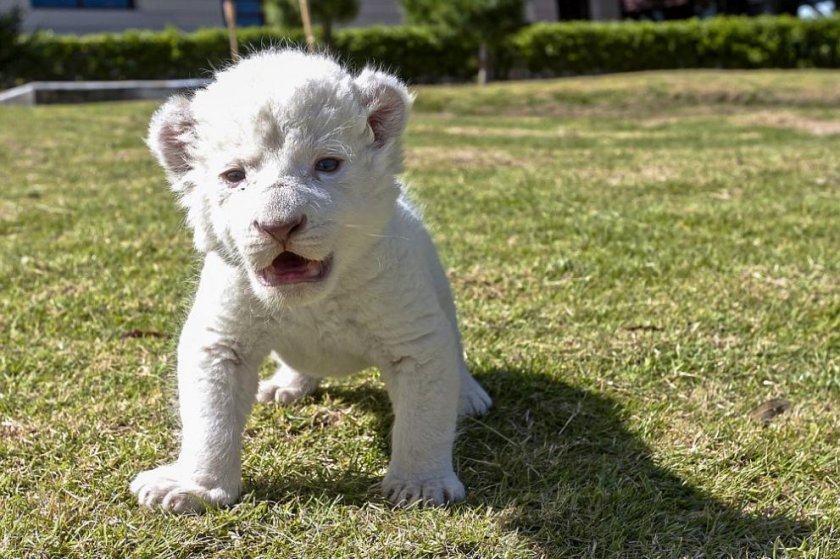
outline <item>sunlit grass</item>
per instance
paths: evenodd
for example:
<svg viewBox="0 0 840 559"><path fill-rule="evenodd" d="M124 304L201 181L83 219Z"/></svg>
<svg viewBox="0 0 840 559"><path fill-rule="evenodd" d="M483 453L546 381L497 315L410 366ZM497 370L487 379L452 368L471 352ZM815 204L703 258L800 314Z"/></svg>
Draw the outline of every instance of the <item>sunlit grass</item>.
<svg viewBox="0 0 840 559"><path fill-rule="evenodd" d="M240 504L199 517L164 516L139 509L126 487L136 472L175 455L174 343L193 289L197 266L181 216L141 138L153 104L126 104L0 109L0 158L5 178L0 204L0 545L1 557L542 557L832 557L840 555L840 459L838 454L840 394L840 74L829 72L673 72L473 87L421 88L409 132L406 180L423 206L456 292L471 367L497 403L490 417L463 422L456 465L470 493L464 505L438 510L391 510L374 487L387 467L388 401L375 374L329 383L313 397L290 408L257 407L247 429L244 459L245 493ZM759 406L774 397L791 405L778 415L760 413Z"/></svg>

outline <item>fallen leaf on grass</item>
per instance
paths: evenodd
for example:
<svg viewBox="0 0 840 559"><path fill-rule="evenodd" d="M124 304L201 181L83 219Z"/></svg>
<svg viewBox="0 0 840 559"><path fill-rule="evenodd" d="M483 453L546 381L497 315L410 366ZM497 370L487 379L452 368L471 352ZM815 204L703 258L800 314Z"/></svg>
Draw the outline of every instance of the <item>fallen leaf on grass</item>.
<svg viewBox="0 0 840 559"><path fill-rule="evenodd" d="M655 325L643 324L638 324L625 327L624 326L624 330L633 332L637 331L658 332L664 331L664 328Z"/></svg>
<svg viewBox="0 0 840 559"><path fill-rule="evenodd" d="M146 338L163 338L168 336L163 333L155 331L150 331L137 329L133 329L126 332L121 335L121 339Z"/></svg>
<svg viewBox="0 0 840 559"><path fill-rule="evenodd" d="M766 425L770 423L772 420L786 411L791 407L791 403L789 400L782 398L773 398L763 403L750 412L750 417L761 422Z"/></svg>

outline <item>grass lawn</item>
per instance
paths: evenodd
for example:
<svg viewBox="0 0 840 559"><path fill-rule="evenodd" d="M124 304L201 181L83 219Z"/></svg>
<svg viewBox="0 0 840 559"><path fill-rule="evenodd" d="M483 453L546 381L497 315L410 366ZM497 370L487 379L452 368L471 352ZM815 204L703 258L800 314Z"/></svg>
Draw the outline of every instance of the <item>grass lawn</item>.
<svg viewBox="0 0 840 559"><path fill-rule="evenodd" d="M257 405L246 430L243 497L238 505L197 517L173 517L139 509L126 487L136 473L175 456L174 345L195 285L198 264L165 180L141 141L153 103L0 109L0 160L4 175L0 214L0 557L474 557L840 557L840 72L670 72L500 85L421 88L408 136L408 181L423 206L454 285L472 370L496 400L489 417L462 422L455 466L468 489L467 502L447 509L392 510L375 488L387 465L390 411L376 372L328 383L312 397L288 408Z"/></svg>

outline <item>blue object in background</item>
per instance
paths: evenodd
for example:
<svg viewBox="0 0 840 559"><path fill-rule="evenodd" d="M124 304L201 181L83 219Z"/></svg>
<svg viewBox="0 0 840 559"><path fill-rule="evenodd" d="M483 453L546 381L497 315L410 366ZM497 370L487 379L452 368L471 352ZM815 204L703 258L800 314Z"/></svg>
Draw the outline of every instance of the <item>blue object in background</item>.
<svg viewBox="0 0 840 559"><path fill-rule="evenodd" d="M260 26L264 24L264 17L262 9L262 4L261 0L236 0L235 4L236 16L236 22L237 26ZM225 24L228 22L225 17Z"/></svg>
<svg viewBox="0 0 840 559"><path fill-rule="evenodd" d="M133 0L31 0L31 8L75 8L108 9L134 9L134 4Z"/></svg>

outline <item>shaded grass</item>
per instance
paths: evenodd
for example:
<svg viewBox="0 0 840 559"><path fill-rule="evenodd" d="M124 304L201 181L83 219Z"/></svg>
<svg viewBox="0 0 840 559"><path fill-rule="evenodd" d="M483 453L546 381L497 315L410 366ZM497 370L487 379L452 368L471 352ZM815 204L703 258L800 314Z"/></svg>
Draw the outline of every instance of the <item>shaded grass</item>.
<svg viewBox="0 0 840 559"><path fill-rule="evenodd" d="M8 174L0 204L0 461L0 553L4 557L185 557L191 555L229 557L723 557L831 557L840 554L838 432L840 320L837 136L839 75L831 72L669 72L492 86L422 88L408 136L408 181L425 210L456 291L470 364L497 402L490 417L464 421L457 451L458 469L470 492L466 503L449 509L392 511L374 487L387 468L388 401L374 373L328 384L313 397L291 408L257 407L247 429L244 459L245 492L241 504L191 519L161 516L137 509L126 485L136 472L174 455L174 343L196 275L196 262L178 212L141 140L152 104L120 104L0 110L0 162ZM764 423L750 415L763 401L778 397L791 401L790 409Z"/></svg>

